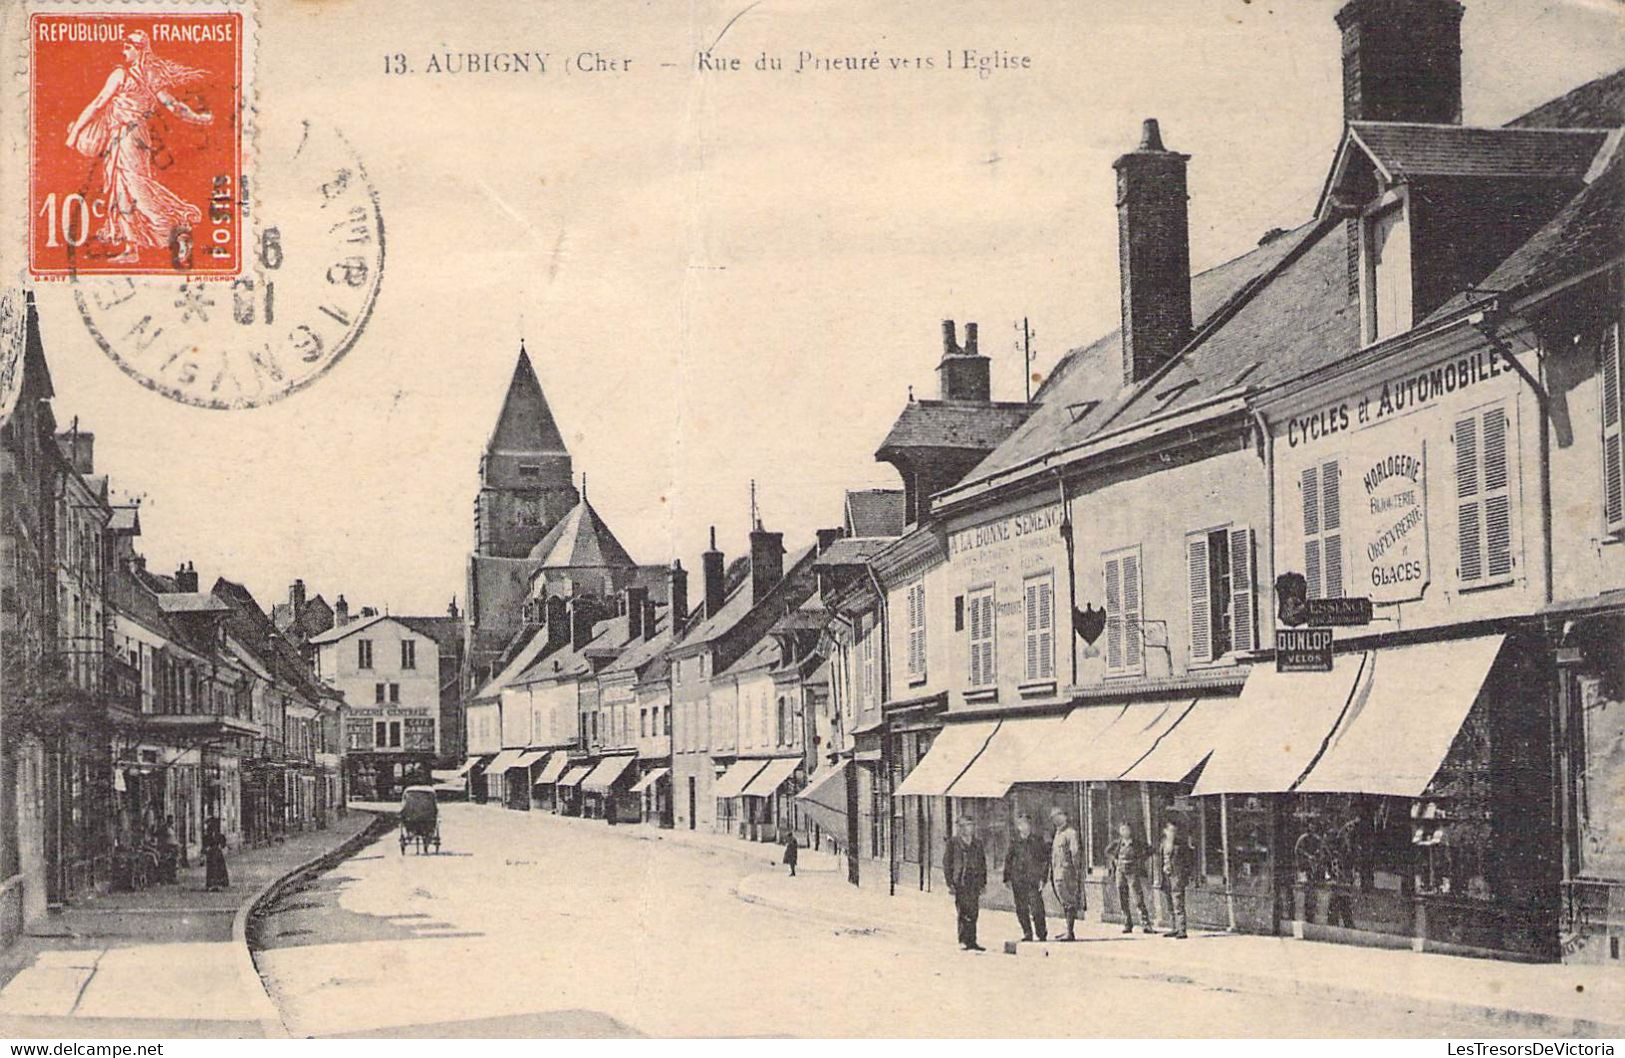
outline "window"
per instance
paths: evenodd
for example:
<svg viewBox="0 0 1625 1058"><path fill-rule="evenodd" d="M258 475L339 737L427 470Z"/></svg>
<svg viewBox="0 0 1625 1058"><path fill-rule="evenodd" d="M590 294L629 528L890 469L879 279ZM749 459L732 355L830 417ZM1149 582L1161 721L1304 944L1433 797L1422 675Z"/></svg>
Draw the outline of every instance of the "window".
<svg viewBox="0 0 1625 1058"><path fill-rule="evenodd" d="M388 684L388 701L392 704L398 704L400 701L400 684L392 682Z"/></svg>
<svg viewBox="0 0 1625 1058"><path fill-rule="evenodd" d="M791 699L787 696L779 696L778 701L778 742L783 745L792 745L795 741L793 731L793 720L791 704Z"/></svg>
<svg viewBox="0 0 1625 1058"><path fill-rule="evenodd" d="M519 476L526 478L535 478L540 476L540 468L539 464L531 463L519 463L518 468Z"/></svg>
<svg viewBox="0 0 1625 1058"><path fill-rule="evenodd" d="M862 618L860 629L860 676L859 699L860 708L874 704L878 700L877 653L878 630L873 613L865 613Z"/></svg>
<svg viewBox="0 0 1625 1058"><path fill-rule="evenodd" d="M1253 586L1253 543L1251 531L1245 527L1231 527L1193 533L1187 536L1191 661L1196 662L1216 661L1230 654L1250 651L1255 648L1255 608Z"/></svg>
<svg viewBox="0 0 1625 1058"><path fill-rule="evenodd" d="M669 707L664 711L663 718L663 725L664 723L663 733L668 736L671 734L671 711ZM662 717L662 711L659 707L655 707L655 713L657 718Z"/></svg>
<svg viewBox="0 0 1625 1058"><path fill-rule="evenodd" d="M386 701L386 684L381 682L375 684L375 703L381 704Z"/></svg>
<svg viewBox="0 0 1625 1058"><path fill-rule="evenodd" d="M1456 421L1455 428L1458 559L1458 578L1463 586L1490 584L1509 580L1513 569L1510 479L1508 451L1508 418L1504 407L1495 406Z"/></svg>
<svg viewBox="0 0 1625 1058"><path fill-rule="evenodd" d="M907 673L913 682L923 681L927 676L926 644L925 588L922 580L909 586L906 593L907 635Z"/></svg>
<svg viewBox="0 0 1625 1058"><path fill-rule="evenodd" d="M1300 479L1304 540L1304 569L1308 598L1341 598L1344 594L1341 535L1340 466L1339 460L1330 460L1304 468Z"/></svg>
<svg viewBox="0 0 1625 1058"><path fill-rule="evenodd" d="M1365 280L1365 336L1368 344L1408 330L1412 326L1410 233L1404 203L1402 199L1369 216L1365 222L1366 261Z"/></svg>
<svg viewBox="0 0 1625 1058"><path fill-rule="evenodd" d="M371 669L373 665L373 642L369 639L362 639L357 642L358 655L358 669Z"/></svg>
<svg viewBox="0 0 1625 1058"><path fill-rule="evenodd" d="M1603 500L1606 528L1611 533L1625 533L1625 424L1625 360L1620 345L1619 325L1615 324L1605 328L1599 350L1603 388L1602 401L1603 436Z"/></svg>
<svg viewBox="0 0 1625 1058"><path fill-rule="evenodd" d="M400 642L401 656L400 667L404 670L412 670L416 668L416 644L414 640L407 639Z"/></svg>
<svg viewBox="0 0 1625 1058"><path fill-rule="evenodd" d="M647 709L639 709L639 738L647 737L649 733L648 726L648 722L649 718Z"/></svg>
<svg viewBox="0 0 1625 1058"><path fill-rule="evenodd" d="M976 688L992 686L996 680L995 627L995 589L990 586L967 593L966 601L969 625L969 684Z"/></svg>
<svg viewBox="0 0 1625 1058"><path fill-rule="evenodd" d="M1026 578L1024 582L1025 649L1024 681L1029 682L1055 679L1054 662L1054 577L1052 572Z"/></svg>
<svg viewBox="0 0 1625 1058"><path fill-rule="evenodd" d="M401 745L401 732L402 726L400 721L389 721L389 747L398 749Z"/></svg>
<svg viewBox="0 0 1625 1058"><path fill-rule="evenodd" d="M1104 574L1107 619L1106 640L1106 671L1112 675L1140 675L1144 674L1142 591L1142 571L1140 548L1137 546L1106 556Z"/></svg>
<svg viewBox="0 0 1625 1058"><path fill-rule="evenodd" d="M388 744L388 726L386 721L376 721L374 727L374 745L378 748L386 748Z"/></svg>

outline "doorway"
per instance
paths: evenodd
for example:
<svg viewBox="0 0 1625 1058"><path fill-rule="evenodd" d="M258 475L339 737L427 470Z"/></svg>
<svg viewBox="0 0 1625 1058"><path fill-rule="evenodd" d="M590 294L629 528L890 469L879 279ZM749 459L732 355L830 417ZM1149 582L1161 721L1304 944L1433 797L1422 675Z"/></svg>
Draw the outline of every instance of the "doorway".
<svg viewBox="0 0 1625 1058"><path fill-rule="evenodd" d="M696 829L697 823L696 817L697 807L696 777L690 775L687 779L688 807L688 822L690 831Z"/></svg>

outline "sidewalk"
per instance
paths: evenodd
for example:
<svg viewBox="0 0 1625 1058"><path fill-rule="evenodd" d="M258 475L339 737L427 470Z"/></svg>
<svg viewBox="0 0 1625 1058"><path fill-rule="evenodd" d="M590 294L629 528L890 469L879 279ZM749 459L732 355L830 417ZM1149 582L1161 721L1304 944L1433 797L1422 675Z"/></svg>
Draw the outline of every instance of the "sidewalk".
<svg viewBox="0 0 1625 1058"><path fill-rule="evenodd" d="M371 812L352 810L326 830L292 835L282 844L239 852L228 860L232 888L219 894L204 891L202 865L181 870L180 884L95 897L51 915L0 958L0 1035L13 1038L84 1037L259 1037L269 1034L278 1023L253 967L243 935L249 909L265 891L306 865L358 840L375 818Z"/></svg>
<svg viewBox="0 0 1625 1058"><path fill-rule="evenodd" d="M1242 934L1196 933L1183 942L1145 933L1123 934L1119 925L1098 922L1095 908L1078 927L1078 943L1017 943L1006 938L1020 935L1013 913L984 910L980 919L984 945L1024 958L1052 959L1058 972L1108 970L1121 976L1143 976L1262 994L1372 1004L1432 1015L1494 1021L1510 1036L1625 1037L1625 975L1613 968L1528 964ZM836 920L849 928L878 929L929 939L949 952L953 945L953 908L947 893L923 893L911 887L888 897L882 889L851 887L834 857L804 853L795 879L782 869L749 874L736 887L740 899L785 911ZM1049 899L1051 936L1063 925Z"/></svg>

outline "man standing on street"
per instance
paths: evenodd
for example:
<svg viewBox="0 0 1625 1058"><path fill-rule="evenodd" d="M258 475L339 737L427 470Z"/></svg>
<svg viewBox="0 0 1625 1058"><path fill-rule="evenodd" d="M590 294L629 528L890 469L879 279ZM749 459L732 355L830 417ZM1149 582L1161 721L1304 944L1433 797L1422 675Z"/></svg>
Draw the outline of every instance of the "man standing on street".
<svg viewBox="0 0 1625 1058"><path fill-rule="evenodd" d="M1119 903L1126 918L1122 933L1131 933L1134 928L1134 906L1137 902L1144 933L1154 933L1148 906L1147 885L1147 862L1151 850L1136 836L1127 822L1119 824L1117 840L1112 844L1109 868L1114 880Z"/></svg>
<svg viewBox="0 0 1625 1058"><path fill-rule="evenodd" d="M1182 940L1187 936L1186 890L1193 872L1193 854L1175 822L1169 821L1164 827L1159 854L1161 873L1161 884L1172 926L1166 936Z"/></svg>
<svg viewBox="0 0 1625 1058"><path fill-rule="evenodd" d="M1084 869L1080 836L1064 810L1055 807L1050 814L1055 830L1051 845L1050 878L1066 920L1066 932L1063 940L1075 941L1075 921L1086 908L1083 884Z"/></svg>
<svg viewBox="0 0 1625 1058"><path fill-rule="evenodd" d="M986 853L981 841L976 837L973 821L967 816L961 816L956 823L953 837L947 843L943 863L946 882L954 898L957 916L959 943L964 950L985 951L977 942L977 922L980 896L986 885L987 877Z"/></svg>
<svg viewBox="0 0 1625 1058"><path fill-rule="evenodd" d="M1042 888L1049 876L1050 852L1048 843L1033 831L1030 819L1022 813L1015 818L1017 834L1010 844L1005 861L1003 879L1012 891L1016 915L1026 941L1047 941L1047 923Z"/></svg>

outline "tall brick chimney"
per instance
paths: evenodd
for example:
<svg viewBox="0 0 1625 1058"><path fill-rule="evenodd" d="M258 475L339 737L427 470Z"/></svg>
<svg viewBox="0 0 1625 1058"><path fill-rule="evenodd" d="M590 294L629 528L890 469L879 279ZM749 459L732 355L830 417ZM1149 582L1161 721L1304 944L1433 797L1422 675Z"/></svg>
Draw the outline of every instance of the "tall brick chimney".
<svg viewBox="0 0 1625 1058"><path fill-rule="evenodd" d="M199 581L195 566L190 562L185 562L177 569L174 576L178 592L189 593L196 593L199 589Z"/></svg>
<svg viewBox="0 0 1625 1058"><path fill-rule="evenodd" d="M578 598L572 600L570 607L570 641L572 649L579 651L591 641L595 622L594 608L585 598Z"/></svg>
<svg viewBox="0 0 1625 1058"><path fill-rule="evenodd" d="M750 533L750 574L753 605L760 602L783 577L783 533L770 532L758 527Z"/></svg>
<svg viewBox="0 0 1625 1058"><path fill-rule="evenodd" d="M643 623L646 611L647 589L640 586L628 586L624 592L624 607L627 620L627 641L635 641L643 636Z"/></svg>
<svg viewBox="0 0 1625 1058"><path fill-rule="evenodd" d="M976 322L965 323L965 340L962 347L957 340L955 320L943 320L943 354L938 366L940 400L951 400L989 402L990 398L990 378L989 359L979 354Z"/></svg>
<svg viewBox="0 0 1625 1058"><path fill-rule="evenodd" d="M571 623L569 606L564 598L557 596L548 596L545 602L545 631L547 647L551 651L571 641Z"/></svg>
<svg viewBox="0 0 1625 1058"><path fill-rule="evenodd" d="M672 627L674 634L681 629L689 614L688 589L688 579L687 572L681 565L680 560L673 560L670 572L670 587L669 598Z"/></svg>
<svg viewBox="0 0 1625 1058"><path fill-rule="evenodd" d="M1164 149L1156 119L1144 120L1140 147L1116 160L1120 255L1121 323L1125 383L1141 381L1171 359L1191 336L1192 320L1187 199L1187 164L1190 156Z"/></svg>
<svg viewBox="0 0 1625 1058"><path fill-rule="evenodd" d="M705 602L707 617L714 616L722 607L725 595L724 556L717 548L714 525L710 530L710 548L702 554L702 572L704 584Z"/></svg>
<svg viewBox="0 0 1625 1058"><path fill-rule="evenodd" d="M642 623L643 639L653 639L658 633L658 613L655 601L645 596L643 603L643 616Z"/></svg>
<svg viewBox="0 0 1625 1058"><path fill-rule="evenodd" d="M345 597L341 593L334 604L334 627L341 627L348 624L350 620L349 606Z"/></svg>
<svg viewBox="0 0 1625 1058"><path fill-rule="evenodd" d="M302 579L297 579L290 585L288 599L295 621L301 617L306 601L306 587Z"/></svg>
<svg viewBox="0 0 1625 1058"><path fill-rule="evenodd" d="M1342 33L1344 121L1370 121L1460 124L1462 115L1461 20L1465 9L1455 0L1349 0L1334 17Z"/></svg>

